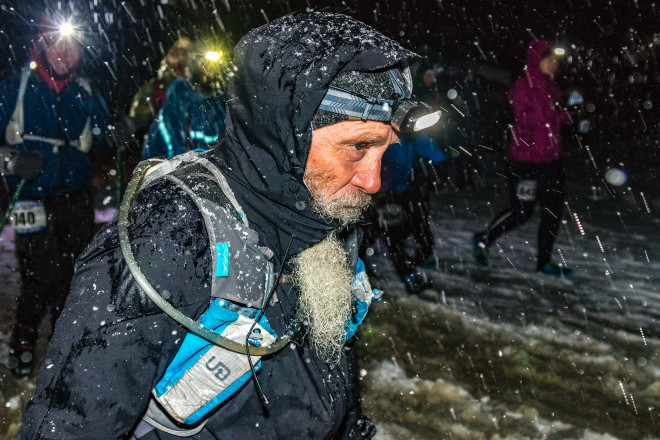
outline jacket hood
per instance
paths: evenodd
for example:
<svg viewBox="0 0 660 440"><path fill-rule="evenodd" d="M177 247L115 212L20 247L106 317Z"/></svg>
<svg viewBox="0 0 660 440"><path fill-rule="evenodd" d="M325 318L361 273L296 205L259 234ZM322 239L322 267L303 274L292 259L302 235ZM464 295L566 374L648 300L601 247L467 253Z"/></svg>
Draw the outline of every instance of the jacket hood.
<svg viewBox="0 0 660 440"><path fill-rule="evenodd" d="M226 131L225 139L211 154L223 168L240 204L246 212L250 225L260 233L262 243L270 247L281 258L293 236L290 254L295 254L318 242L340 227L338 222L324 219L310 209L310 194L304 185L303 178L312 138L312 119L334 77L344 71L378 71L415 59L416 55L365 24L344 15L325 13L307 13L286 16L252 31L240 40L235 49L234 62L237 68L228 85Z"/></svg>
<svg viewBox="0 0 660 440"><path fill-rule="evenodd" d="M542 58L545 51L553 46L553 43L550 41L541 39L539 40L535 40L530 43L527 50L527 70L532 77L543 76L547 77L549 76L540 71L540 62Z"/></svg>

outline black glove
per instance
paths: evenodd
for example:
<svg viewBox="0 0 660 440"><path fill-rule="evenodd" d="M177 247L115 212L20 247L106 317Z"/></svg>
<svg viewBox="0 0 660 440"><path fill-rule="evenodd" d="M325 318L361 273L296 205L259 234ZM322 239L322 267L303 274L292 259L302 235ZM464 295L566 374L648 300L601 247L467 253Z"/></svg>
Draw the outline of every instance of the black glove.
<svg viewBox="0 0 660 440"><path fill-rule="evenodd" d="M26 153L17 153L13 155L5 165L5 169L11 174L27 181L32 181L37 179L42 173L46 165L46 161L40 153L32 152Z"/></svg>
<svg viewBox="0 0 660 440"><path fill-rule="evenodd" d="M370 419L363 415L361 415L359 419L358 419L348 435L348 440L365 440L372 439L375 435L377 430L375 425L371 421Z"/></svg>

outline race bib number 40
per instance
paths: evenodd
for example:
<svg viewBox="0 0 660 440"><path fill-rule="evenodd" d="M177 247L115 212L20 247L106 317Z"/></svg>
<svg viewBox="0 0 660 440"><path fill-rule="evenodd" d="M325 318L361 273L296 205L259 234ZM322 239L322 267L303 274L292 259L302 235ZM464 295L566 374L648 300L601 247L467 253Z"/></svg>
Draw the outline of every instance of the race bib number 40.
<svg viewBox="0 0 660 440"><path fill-rule="evenodd" d="M15 232L20 234L31 233L43 230L47 224L47 218L45 209L43 203L39 201L33 201L26 200L22 201L17 201L11 214L11 223Z"/></svg>

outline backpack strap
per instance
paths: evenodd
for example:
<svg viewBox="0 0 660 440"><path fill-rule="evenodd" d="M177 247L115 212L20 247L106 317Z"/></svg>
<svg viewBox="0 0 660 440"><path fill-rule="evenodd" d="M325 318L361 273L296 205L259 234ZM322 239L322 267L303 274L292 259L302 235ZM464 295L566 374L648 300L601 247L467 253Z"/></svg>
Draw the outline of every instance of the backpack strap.
<svg viewBox="0 0 660 440"><path fill-rule="evenodd" d="M27 140L47 143L57 147L69 144L77 148L83 153L87 153L90 151L92 144L91 118L89 116L78 140L67 141L67 140L46 137L27 133L24 133L24 99L27 88L29 78L31 74L31 69L27 68L22 70L20 80L17 98L14 110L6 127L5 134L5 138L8 145L18 145ZM81 87L91 96L93 92L90 83L86 80L82 78L77 78L76 82Z"/></svg>
<svg viewBox="0 0 660 440"><path fill-rule="evenodd" d="M20 80L17 98L15 106L6 128L5 137L7 144L12 145L17 145L23 142L24 120L24 112L23 108L24 98L31 70L26 68L22 70Z"/></svg>
<svg viewBox="0 0 660 440"><path fill-rule="evenodd" d="M240 305L261 309L265 306L264 301L275 280L273 264L269 261L273 255L270 249L259 246L259 237L257 232L250 228L248 220L221 172L213 163L193 152L180 162L179 166L162 176L183 190L195 204L205 223L212 259L213 276L211 286L212 297L227 300Z"/></svg>

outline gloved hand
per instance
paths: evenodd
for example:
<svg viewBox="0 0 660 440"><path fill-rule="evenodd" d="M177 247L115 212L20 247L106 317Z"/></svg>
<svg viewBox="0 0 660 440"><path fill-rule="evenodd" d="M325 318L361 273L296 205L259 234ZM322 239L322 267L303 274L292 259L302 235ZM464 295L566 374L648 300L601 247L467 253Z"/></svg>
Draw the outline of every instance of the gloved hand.
<svg viewBox="0 0 660 440"><path fill-rule="evenodd" d="M7 174L16 176L27 181L32 181L37 179L41 174L45 168L46 162L42 155L36 152L30 152L24 153L16 152L10 156L5 158L4 170Z"/></svg>
<svg viewBox="0 0 660 440"><path fill-rule="evenodd" d="M365 440L372 439L376 435L377 429L373 423L367 416L361 415L351 430L348 435L348 440Z"/></svg>

